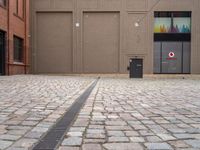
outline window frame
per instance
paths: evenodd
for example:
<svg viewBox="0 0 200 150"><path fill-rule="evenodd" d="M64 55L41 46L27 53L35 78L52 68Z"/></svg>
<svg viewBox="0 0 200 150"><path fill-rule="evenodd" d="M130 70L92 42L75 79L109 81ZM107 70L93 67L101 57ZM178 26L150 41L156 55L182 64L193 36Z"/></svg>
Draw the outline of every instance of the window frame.
<svg viewBox="0 0 200 150"><path fill-rule="evenodd" d="M15 35L13 37L13 59L15 63L24 63L24 39ZM17 56L18 58L15 57Z"/></svg>
<svg viewBox="0 0 200 150"><path fill-rule="evenodd" d="M19 0L16 0L16 9L14 13L13 14L17 17L22 20L24 20L25 14L25 0L22 0L22 16L20 16L19 11Z"/></svg>

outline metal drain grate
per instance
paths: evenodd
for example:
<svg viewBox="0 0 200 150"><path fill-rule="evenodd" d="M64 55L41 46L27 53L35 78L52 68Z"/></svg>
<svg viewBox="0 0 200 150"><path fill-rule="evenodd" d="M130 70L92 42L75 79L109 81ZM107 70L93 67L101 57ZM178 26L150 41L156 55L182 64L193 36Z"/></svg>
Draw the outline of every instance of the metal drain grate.
<svg viewBox="0 0 200 150"><path fill-rule="evenodd" d="M70 126L73 122L80 111L80 110L86 101L89 96L96 85L98 81L97 79L84 93L80 96L68 110L60 121L47 133L33 149L34 150L55 150L60 143L63 139L66 132L69 128Z"/></svg>

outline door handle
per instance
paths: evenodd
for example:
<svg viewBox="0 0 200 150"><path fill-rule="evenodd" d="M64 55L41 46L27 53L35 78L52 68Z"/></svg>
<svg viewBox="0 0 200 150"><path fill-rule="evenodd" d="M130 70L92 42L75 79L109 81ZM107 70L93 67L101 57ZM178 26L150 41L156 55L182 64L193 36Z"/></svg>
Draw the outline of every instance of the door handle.
<svg viewBox="0 0 200 150"><path fill-rule="evenodd" d="M137 67L142 67L142 65L141 64L137 64Z"/></svg>

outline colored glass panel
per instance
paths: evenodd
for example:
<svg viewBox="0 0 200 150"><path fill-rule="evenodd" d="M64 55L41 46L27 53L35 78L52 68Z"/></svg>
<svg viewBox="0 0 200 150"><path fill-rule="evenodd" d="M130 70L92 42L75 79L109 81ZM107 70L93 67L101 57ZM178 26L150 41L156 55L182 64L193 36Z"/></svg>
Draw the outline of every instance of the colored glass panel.
<svg viewBox="0 0 200 150"><path fill-rule="evenodd" d="M191 31L191 19L188 17L175 17L174 16L173 21L172 33L190 33Z"/></svg>
<svg viewBox="0 0 200 150"><path fill-rule="evenodd" d="M157 17L159 18L155 18L154 32L157 33L170 33L171 31L171 18L167 18L166 16L166 18L162 17L163 18Z"/></svg>

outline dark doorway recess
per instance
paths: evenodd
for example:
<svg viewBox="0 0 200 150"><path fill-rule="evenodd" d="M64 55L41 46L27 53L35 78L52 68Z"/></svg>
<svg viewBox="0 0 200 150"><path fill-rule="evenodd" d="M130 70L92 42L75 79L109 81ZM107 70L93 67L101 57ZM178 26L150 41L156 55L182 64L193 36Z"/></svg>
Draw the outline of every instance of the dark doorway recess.
<svg viewBox="0 0 200 150"><path fill-rule="evenodd" d="M143 76L143 59L133 58L135 59L131 59L130 62L130 78L142 78Z"/></svg>
<svg viewBox="0 0 200 150"><path fill-rule="evenodd" d="M0 32L0 75L5 75L5 33L1 31Z"/></svg>

